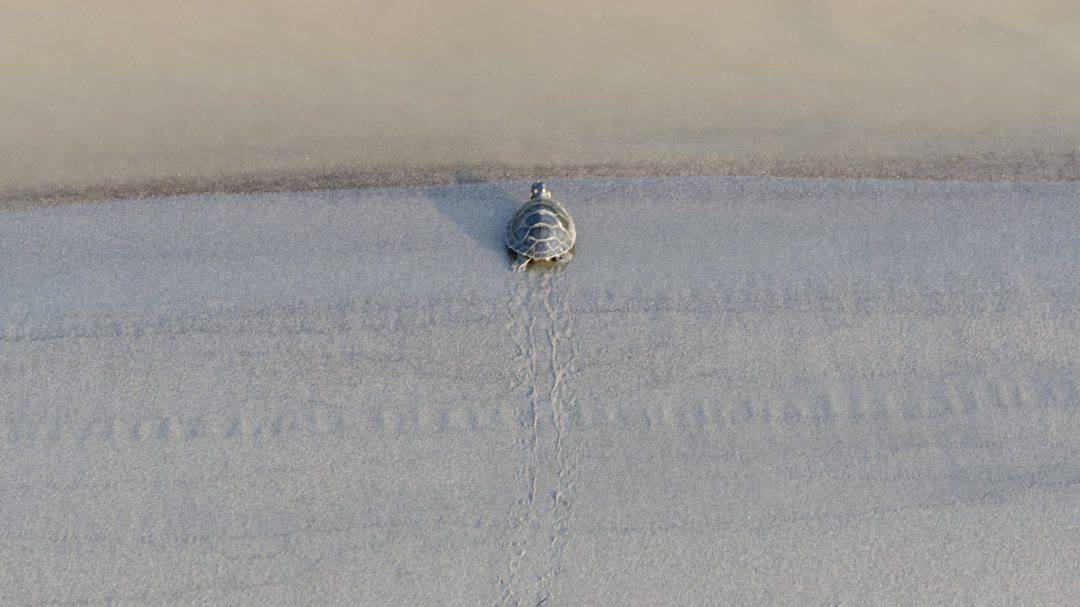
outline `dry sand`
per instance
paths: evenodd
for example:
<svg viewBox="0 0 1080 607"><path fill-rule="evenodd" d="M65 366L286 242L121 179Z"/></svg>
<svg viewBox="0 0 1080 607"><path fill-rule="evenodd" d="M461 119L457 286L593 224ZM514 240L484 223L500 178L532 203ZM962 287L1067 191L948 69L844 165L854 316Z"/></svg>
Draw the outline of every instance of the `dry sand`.
<svg viewBox="0 0 1080 607"><path fill-rule="evenodd" d="M1080 593L1080 286L1080 186L754 178L627 178L552 182L579 224L579 254L564 271L511 274L501 243L501 226L527 189L524 182L312 193L178 197L11 211L0 214L0 543L0 602L21 604L734 604L1063 604Z"/></svg>
<svg viewBox="0 0 1080 607"><path fill-rule="evenodd" d="M0 21L0 202L8 208L59 199L216 191L295 190L556 176L720 174L989 179L1080 179L1080 4L1059 1L965 0L783 2L678 0L662 2L478 1L152 3L106 0L103 2L6 2Z"/></svg>
<svg viewBox="0 0 1080 607"><path fill-rule="evenodd" d="M704 2L489 2L149 3L11 2L0 14L0 468L0 604L73 604L1063 604L1080 594L1080 183L1080 166L1080 8L1066 2ZM505 220L533 176L546 176L579 222L579 255L562 271L512 275L500 239ZM692 175L779 175L814 178L696 177Z"/></svg>

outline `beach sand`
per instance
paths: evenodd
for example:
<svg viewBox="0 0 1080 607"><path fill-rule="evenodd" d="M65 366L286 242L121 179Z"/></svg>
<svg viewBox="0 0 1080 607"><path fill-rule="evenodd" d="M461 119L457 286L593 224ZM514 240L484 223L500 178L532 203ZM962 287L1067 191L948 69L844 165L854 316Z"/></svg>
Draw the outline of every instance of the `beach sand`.
<svg viewBox="0 0 1080 607"><path fill-rule="evenodd" d="M0 212L0 512L0 602L11 604L938 604L1063 604L1080 593L1080 374L1080 216L1075 183L985 183L716 177L553 180L548 184L578 221L578 255L564 270L511 274L501 238L504 221L527 193L527 182L243 195L181 196L58 206Z"/></svg>
<svg viewBox="0 0 1080 607"><path fill-rule="evenodd" d="M459 181L631 175L775 175L821 177L994 180L1080 179L1080 8L1068 2L955 1L946 3L837 0L821 3L681 0L662 2L436 2L196 3L106 2L25 2L6 5L0 27L0 202L7 209L60 201L178 193L292 190L448 183Z"/></svg>
<svg viewBox="0 0 1080 607"><path fill-rule="evenodd" d="M1080 182L1080 29L1080 8L1063 2L733 2L491 2L145 3L9 2L0 22L0 471L0 604L365 604L370 605L1065 604L1080 594ZM575 259L561 270L511 274L501 230L533 178L543 178L574 215L580 236Z"/></svg>

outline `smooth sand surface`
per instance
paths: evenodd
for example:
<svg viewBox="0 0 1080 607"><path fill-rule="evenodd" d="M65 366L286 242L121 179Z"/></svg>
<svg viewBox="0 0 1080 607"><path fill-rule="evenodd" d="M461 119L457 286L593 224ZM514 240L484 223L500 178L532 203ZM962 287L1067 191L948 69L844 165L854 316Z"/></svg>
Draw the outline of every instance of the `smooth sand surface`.
<svg viewBox="0 0 1080 607"><path fill-rule="evenodd" d="M550 182L578 222L578 256L563 270L512 274L500 240L504 222L528 190L525 182L284 194L193 196L0 212L0 561L0 602L22 604L764 604L1065 604L1080 593L1080 222L1077 183L953 183L756 178L621 178Z"/></svg>
<svg viewBox="0 0 1080 607"><path fill-rule="evenodd" d="M964 179L1079 179L1080 168L1080 5L1059 1L963 0L783 2L684 0L661 1L477 1L153 3L107 0L100 2L7 2L0 19L0 206L24 207L50 201L168 193L308 189L550 177L711 174Z"/></svg>

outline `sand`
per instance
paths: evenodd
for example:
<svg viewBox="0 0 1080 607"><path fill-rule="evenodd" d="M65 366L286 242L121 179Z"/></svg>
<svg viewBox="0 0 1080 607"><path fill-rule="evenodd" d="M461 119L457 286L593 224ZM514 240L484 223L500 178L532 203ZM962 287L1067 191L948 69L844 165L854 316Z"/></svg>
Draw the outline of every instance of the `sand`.
<svg viewBox="0 0 1080 607"><path fill-rule="evenodd" d="M91 2L6 2L0 34L0 208L24 207L50 202L174 193L285 190L450 183L457 181L629 175L762 175L987 180L1080 178L1080 8L1060 1L963 0L783 2L684 0L579 2L465 1L148 3L113 0Z"/></svg>
<svg viewBox="0 0 1080 607"><path fill-rule="evenodd" d="M500 240L503 223L527 191L526 182L272 194L181 196L0 212L0 451L0 602L19 604L942 604L1061 604L1080 593L1080 286L1080 185L1069 183L985 183L713 177L556 180L548 184L574 215L581 235L576 258L563 270L512 274Z"/></svg>

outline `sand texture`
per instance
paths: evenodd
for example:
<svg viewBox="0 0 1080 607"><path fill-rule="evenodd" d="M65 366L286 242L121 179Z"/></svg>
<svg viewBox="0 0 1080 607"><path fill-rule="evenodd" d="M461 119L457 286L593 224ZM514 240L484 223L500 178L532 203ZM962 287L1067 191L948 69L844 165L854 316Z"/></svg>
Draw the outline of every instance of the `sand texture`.
<svg viewBox="0 0 1080 607"><path fill-rule="evenodd" d="M58 201L168 193L277 190L450 183L470 176L487 180L630 175L762 175L987 180L1080 178L1080 4L1055 0L919 0L737 1L685 0L528 1L431 0L178 3L58 0L6 2L0 23L0 209Z"/></svg>
<svg viewBox="0 0 1080 607"><path fill-rule="evenodd" d="M573 214L580 234L576 257L564 270L512 274L501 240L503 224L528 191L524 182L283 194L193 196L62 206L0 213L0 574L0 602L7 604L447 604L458 605L733 604L1061 604L1080 593L1080 218L1078 184L951 183L758 178L620 178L549 182Z"/></svg>

